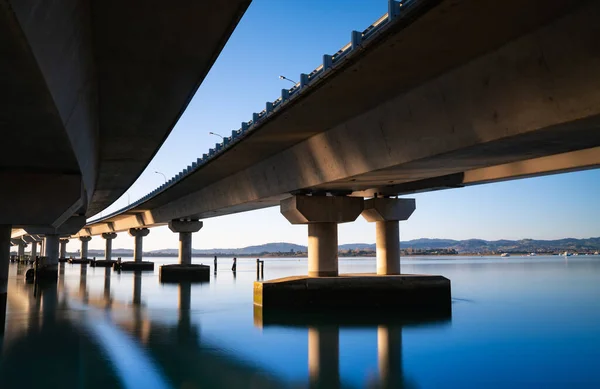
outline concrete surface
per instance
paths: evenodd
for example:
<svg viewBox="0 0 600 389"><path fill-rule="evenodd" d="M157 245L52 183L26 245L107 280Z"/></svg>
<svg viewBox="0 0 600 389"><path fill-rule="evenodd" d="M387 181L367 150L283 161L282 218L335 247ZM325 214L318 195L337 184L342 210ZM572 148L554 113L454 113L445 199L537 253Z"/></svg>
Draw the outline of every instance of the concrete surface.
<svg viewBox="0 0 600 389"><path fill-rule="evenodd" d="M254 305L262 305L265 309L278 308L311 310L316 309L398 309L416 312L426 312L430 310L450 309L451 301L451 289L450 280L444 277L435 275L388 275L384 276L372 274L344 274L337 277L310 277L302 276L290 277L254 283Z"/></svg>
<svg viewBox="0 0 600 389"><path fill-rule="evenodd" d="M155 1L125 2L110 0L95 2L89 0L25 1L0 0L0 69L0 121L3 125L3 144L7 145L0 154L0 180L9 191L0 191L0 223L16 225L56 225L74 213L91 216L99 212L120 197L140 175L170 132L214 62L251 0L227 0L216 5L212 2L183 0L174 4Z"/></svg>
<svg viewBox="0 0 600 389"><path fill-rule="evenodd" d="M169 265L164 265L160 267L160 283L193 282L209 282L210 278L210 267L206 265L196 264L173 264Z"/></svg>

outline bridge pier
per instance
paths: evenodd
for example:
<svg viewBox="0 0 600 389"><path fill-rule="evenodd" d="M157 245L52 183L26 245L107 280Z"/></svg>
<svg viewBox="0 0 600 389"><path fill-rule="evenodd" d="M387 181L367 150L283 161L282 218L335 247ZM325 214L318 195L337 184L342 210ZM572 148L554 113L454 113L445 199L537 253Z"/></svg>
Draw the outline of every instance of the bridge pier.
<svg viewBox="0 0 600 389"><path fill-rule="evenodd" d="M7 298L7 290L9 270L11 239L11 225L0 225L0 335L4 333Z"/></svg>
<svg viewBox="0 0 600 389"><path fill-rule="evenodd" d="M149 234L149 228L130 228L128 231L129 235L135 238L134 249L134 260L130 261L122 262L117 270L130 271L141 271L145 270L152 271L154 270L154 263L152 262L142 260L143 252L143 238ZM116 262L113 266L117 266Z"/></svg>
<svg viewBox="0 0 600 389"><path fill-rule="evenodd" d="M113 232L109 233L102 233L102 238L105 239L105 256L104 260L94 261L93 265L97 267L101 266L106 267L106 266L111 267L116 261L112 260L112 242L117 236L117 234Z"/></svg>
<svg viewBox="0 0 600 389"><path fill-rule="evenodd" d="M58 279L58 266L59 244L59 235L55 234L46 234L44 237L45 255L42 260L37 269L36 276L37 280L48 280L52 281Z"/></svg>
<svg viewBox="0 0 600 389"><path fill-rule="evenodd" d="M267 309L305 309L309 310L332 309L400 309L406 312L446 313L451 311L450 281L444 277L433 275L400 275L400 269L398 221L407 219L414 210L414 200L403 200L382 198L365 201L357 197L307 196L295 196L281 201L281 213L293 224L308 224L308 276L299 276L254 283L254 304ZM362 213L368 219L379 222L377 242L378 274L338 274L337 223L353 221Z"/></svg>
<svg viewBox="0 0 600 389"><path fill-rule="evenodd" d="M179 282L184 281L188 282L193 281L200 282L205 281L209 281L210 277L210 267L205 265L197 264L192 264L192 233L199 231L203 226L203 222L196 220L171 220L168 225L171 231L179 234L179 264L169 265L165 265L160 268L160 278L161 282Z"/></svg>
<svg viewBox="0 0 600 389"><path fill-rule="evenodd" d="M130 228L129 231L130 236L134 237L135 241L134 242L134 262L142 262L143 252L143 238L149 234L149 228Z"/></svg>
<svg viewBox="0 0 600 389"><path fill-rule="evenodd" d="M31 260L35 260L35 259L37 255L37 246L38 242L36 240L32 240L31 245Z"/></svg>
<svg viewBox="0 0 600 389"><path fill-rule="evenodd" d="M23 261L25 254L25 249L27 245L27 243L23 241L20 241L18 244L18 258L19 262Z"/></svg>
<svg viewBox="0 0 600 389"><path fill-rule="evenodd" d="M338 223L352 222L359 216L363 209L363 199L356 197L334 196L294 196L281 202L281 212L291 224L308 224L308 276L313 277L325 277L338 276Z"/></svg>
<svg viewBox="0 0 600 389"><path fill-rule="evenodd" d="M67 243L68 245L69 239L63 238L65 239L60 239L59 244L60 242L60 249L59 262L61 262L62 263L67 261L66 255L67 255L66 247Z"/></svg>
<svg viewBox="0 0 600 389"><path fill-rule="evenodd" d="M91 236L80 236L79 239L81 242L81 258L79 259L71 259L70 262L73 263L78 263L85 264L89 263L88 254L88 245L92 238Z"/></svg>
<svg viewBox="0 0 600 389"><path fill-rule="evenodd" d="M399 221L408 219L412 214L416 208L415 199L376 198L365 200L362 216L369 222L375 222L376 226L376 249L377 271L377 275L397 275L401 274L400 261L400 248Z"/></svg>

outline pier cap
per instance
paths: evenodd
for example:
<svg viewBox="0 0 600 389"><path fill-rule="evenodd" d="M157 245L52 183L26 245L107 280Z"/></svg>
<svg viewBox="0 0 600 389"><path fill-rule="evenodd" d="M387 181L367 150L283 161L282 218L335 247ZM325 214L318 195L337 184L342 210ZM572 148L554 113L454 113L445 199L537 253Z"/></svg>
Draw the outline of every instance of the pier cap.
<svg viewBox="0 0 600 389"><path fill-rule="evenodd" d="M280 210L283 216L292 224L329 223L342 223L354 221L361 213L363 209L363 198L359 197L339 196L314 196L296 195L286 199L282 200L280 204Z"/></svg>

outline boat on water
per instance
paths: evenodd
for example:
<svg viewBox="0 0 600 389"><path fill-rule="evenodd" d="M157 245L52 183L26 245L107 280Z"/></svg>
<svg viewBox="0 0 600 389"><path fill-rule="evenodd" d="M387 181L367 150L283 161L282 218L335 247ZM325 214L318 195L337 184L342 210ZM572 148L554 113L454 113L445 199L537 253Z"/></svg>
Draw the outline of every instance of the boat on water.
<svg viewBox="0 0 600 389"><path fill-rule="evenodd" d="M529 256L536 256L536 253L530 253Z"/></svg>
<svg viewBox="0 0 600 389"><path fill-rule="evenodd" d="M573 254L566 251L562 254L562 255L566 257L570 256L574 255Z"/></svg>
<svg viewBox="0 0 600 389"><path fill-rule="evenodd" d="M503 253L502 252L501 257L510 257L510 254L508 253Z"/></svg>

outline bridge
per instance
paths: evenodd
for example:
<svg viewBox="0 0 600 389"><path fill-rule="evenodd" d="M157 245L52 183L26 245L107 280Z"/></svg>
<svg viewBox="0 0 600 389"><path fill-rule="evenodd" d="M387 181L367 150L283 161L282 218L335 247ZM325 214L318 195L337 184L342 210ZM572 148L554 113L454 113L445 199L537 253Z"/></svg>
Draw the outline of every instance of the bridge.
<svg viewBox="0 0 600 389"><path fill-rule="evenodd" d="M361 214L377 225L378 274L393 276L399 274L398 222L409 217L415 207L414 200L390 198L398 195L592 168L600 166L600 92L596 81L600 62L598 43L600 32L595 16L600 14L600 4L592 1L534 0L497 2L490 0L411 0L401 2L389 1L388 12L365 30L352 32L350 42L336 53L324 55L320 66L300 76L300 82L277 98L207 153L163 185L124 209L89 223L75 235L84 241L97 234L109 238L119 231L128 231L135 236L141 262L141 240L149 227L167 224L181 235L180 263L191 264L191 234L203 227L199 219L279 205L290 223L308 224L309 256L309 276L337 276L337 223L353 221ZM326 281L299 279L292 282L309 283Z"/></svg>
<svg viewBox="0 0 600 389"><path fill-rule="evenodd" d="M230 0L217 7L210 3L185 0L172 7L156 1L122 3L118 1L61 0L50 2L0 0L0 106L0 122L4 128L0 161L0 179L4 188L0 193L0 223L3 227L0 240L4 245L11 227L26 228L29 233L50 236L52 249L58 248L58 236L75 233L85 224L86 218L98 213L115 201L132 185L163 143L219 54L251 0ZM3 269L0 279L6 278Z"/></svg>

